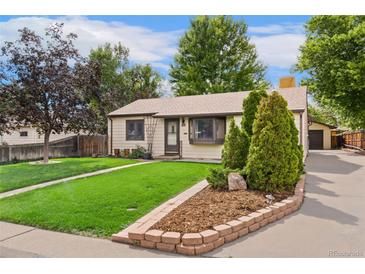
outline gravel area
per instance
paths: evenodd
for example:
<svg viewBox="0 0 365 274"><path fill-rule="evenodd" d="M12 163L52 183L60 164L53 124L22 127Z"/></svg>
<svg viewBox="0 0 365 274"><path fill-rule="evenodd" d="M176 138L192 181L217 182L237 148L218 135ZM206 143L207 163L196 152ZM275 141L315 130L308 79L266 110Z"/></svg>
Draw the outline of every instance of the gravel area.
<svg viewBox="0 0 365 274"><path fill-rule="evenodd" d="M185 233L192 232L200 232L207 229L211 229L213 226L223 224L234 219L248 214L257 210L269 206L265 196L267 193L255 191L216 191L209 187L207 187L174 210L153 226L153 229L160 229L164 231L172 231ZM280 195L274 195L275 199L274 202L280 201L293 194L291 193L285 193Z"/></svg>

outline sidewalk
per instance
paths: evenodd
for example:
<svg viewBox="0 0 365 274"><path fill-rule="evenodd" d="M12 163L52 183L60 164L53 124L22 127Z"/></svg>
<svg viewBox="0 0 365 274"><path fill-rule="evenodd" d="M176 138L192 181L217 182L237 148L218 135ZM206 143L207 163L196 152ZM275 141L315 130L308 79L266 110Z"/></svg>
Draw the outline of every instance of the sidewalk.
<svg viewBox="0 0 365 274"><path fill-rule="evenodd" d="M27 226L8 223L4 222L0 222L0 258L22 258L29 257L33 258L42 257L71 258L75 257L80 258L127 258L140 257L144 258L151 257L175 257L180 255L164 253L156 250L149 250L113 242L108 239L93 238L58 232L49 231Z"/></svg>
<svg viewBox="0 0 365 274"><path fill-rule="evenodd" d="M77 179L89 177L106 173L135 166L157 162L155 161L145 161L147 162L143 162L132 164L120 166L96 171L82 174L55 180L34 185L29 186L13 190L6 192L0 193L0 199L11 196L16 195L20 193L27 192L36 189L43 188L48 186L71 181Z"/></svg>

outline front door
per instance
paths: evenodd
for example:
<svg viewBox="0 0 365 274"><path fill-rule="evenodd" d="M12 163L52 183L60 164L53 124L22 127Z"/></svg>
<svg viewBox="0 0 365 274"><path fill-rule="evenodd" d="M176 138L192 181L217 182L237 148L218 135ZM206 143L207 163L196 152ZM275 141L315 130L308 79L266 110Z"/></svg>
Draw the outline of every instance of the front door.
<svg viewBox="0 0 365 274"><path fill-rule="evenodd" d="M179 145L180 141L179 136L179 119L165 119L165 154L179 154Z"/></svg>

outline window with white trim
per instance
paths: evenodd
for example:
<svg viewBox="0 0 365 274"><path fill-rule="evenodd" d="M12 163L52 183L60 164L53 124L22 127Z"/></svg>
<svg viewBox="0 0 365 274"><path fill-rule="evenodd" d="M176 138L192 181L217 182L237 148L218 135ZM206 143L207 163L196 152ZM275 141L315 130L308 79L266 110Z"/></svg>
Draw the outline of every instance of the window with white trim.
<svg viewBox="0 0 365 274"><path fill-rule="evenodd" d="M218 117L204 117L200 118L189 118L189 144L223 144L225 135L226 127L226 119Z"/></svg>
<svg viewBox="0 0 365 274"><path fill-rule="evenodd" d="M144 120L142 119L140 120L126 120L126 140L138 140L143 141L144 139Z"/></svg>

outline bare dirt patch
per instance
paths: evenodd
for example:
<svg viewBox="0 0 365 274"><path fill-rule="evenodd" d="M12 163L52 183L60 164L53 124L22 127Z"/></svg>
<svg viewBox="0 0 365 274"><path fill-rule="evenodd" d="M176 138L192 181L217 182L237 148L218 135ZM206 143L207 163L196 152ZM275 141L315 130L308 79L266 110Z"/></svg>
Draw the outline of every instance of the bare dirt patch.
<svg viewBox="0 0 365 274"><path fill-rule="evenodd" d="M268 193L247 190L233 191L216 191L209 187L207 187L201 191L171 212L152 227L152 229L159 229L165 231L172 231L185 233L190 232L200 232L213 227L213 226L223 224L239 217L246 215L269 205L265 196ZM280 201L291 195L291 193L284 193L286 194L274 195L275 199L274 202Z"/></svg>

